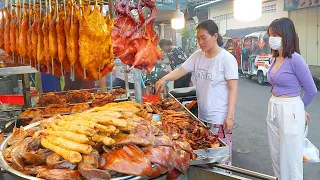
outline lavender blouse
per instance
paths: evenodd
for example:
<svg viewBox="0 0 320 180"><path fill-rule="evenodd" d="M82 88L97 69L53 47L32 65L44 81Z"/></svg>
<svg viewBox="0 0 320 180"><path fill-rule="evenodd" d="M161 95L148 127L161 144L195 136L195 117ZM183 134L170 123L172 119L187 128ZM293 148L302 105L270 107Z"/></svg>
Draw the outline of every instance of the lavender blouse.
<svg viewBox="0 0 320 180"><path fill-rule="evenodd" d="M278 70L272 70L274 64L276 60L273 61L270 68L268 72L268 81L272 86L272 90L276 97L277 96L285 95L295 97L300 96L301 86L304 88L304 94L302 100L304 103L305 107L310 103L317 93L317 89L313 80L310 70L303 57L299 53L294 53L291 58L286 57L283 63Z"/></svg>

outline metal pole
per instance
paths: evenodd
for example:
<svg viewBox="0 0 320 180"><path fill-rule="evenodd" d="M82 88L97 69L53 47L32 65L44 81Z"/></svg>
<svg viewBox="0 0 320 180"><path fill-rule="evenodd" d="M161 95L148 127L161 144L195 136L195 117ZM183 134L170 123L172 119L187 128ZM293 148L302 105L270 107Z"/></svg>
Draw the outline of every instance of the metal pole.
<svg viewBox="0 0 320 180"><path fill-rule="evenodd" d="M137 69L133 69L134 79L135 95L135 101L138 103L142 104L142 93L141 78L141 71Z"/></svg>
<svg viewBox="0 0 320 180"><path fill-rule="evenodd" d="M113 10L113 0L109 0L108 3L108 9L110 16L110 18L113 18L114 17ZM110 72L110 90L114 89L113 88L113 81L112 72L114 71ZM127 91L128 93L128 90Z"/></svg>
<svg viewBox="0 0 320 180"><path fill-rule="evenodd" d="M29 74L23 74L22 82L23 88L24 103L27 108L30 107L31 107L31 100L30 87Z"/></svg>
<svg viewBox="0 0 320 180"><path fill-rule="evenodd" d="M38 84L38 92L42 94L43 90L42 89L42 83L41 72L37 73L39 75L37 76L36 76Z"/></svg>
<svg viewBox="0 0 320 180"><path fill-rule="evenodd" d="M113 86L113 79L112 75L113 77L112 72L110 72L110 77L109 75L110 79L110 90L112 90Z"/></svg>

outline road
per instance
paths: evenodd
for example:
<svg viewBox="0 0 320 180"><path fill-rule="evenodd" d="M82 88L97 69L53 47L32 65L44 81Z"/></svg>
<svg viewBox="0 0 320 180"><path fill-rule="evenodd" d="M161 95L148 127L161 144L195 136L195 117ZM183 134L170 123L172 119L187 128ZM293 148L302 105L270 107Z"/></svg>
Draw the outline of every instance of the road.
<svg viewBox="0 0 320 180"><path fill-rule="evenodd" d="M267 105L269 99L271 95L270 92L271 87L269 84L262 86L257 84L256 79L248 80L242 77L239 82L239 86L238 101L236 109L236 123L238 126L233 132L233 165L239 167L270 175L273 175L273 171L271 161L268 144L267 129L266 123ZM320 93L318 93L314 100L306 109L309 113L312 119L309 129L308 138L314 145L320 149ZM312 180L319 179L320 175L320 163L316 164L304 164L304 180Z"/></svg>

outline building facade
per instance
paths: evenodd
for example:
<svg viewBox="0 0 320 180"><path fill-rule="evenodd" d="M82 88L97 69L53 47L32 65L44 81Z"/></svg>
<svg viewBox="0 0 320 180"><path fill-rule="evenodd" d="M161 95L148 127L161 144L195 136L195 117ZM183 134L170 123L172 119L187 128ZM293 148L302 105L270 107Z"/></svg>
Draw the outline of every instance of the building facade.
<svg viewBox="0 0 320 180"><path fill-rule="evenodd" d="M320 38L320 6L315 6L313 7L312 7L300 9L289 11L289 16L293 21L299 37L300 45L300 50L302 55L306 60L308 64L308 65L319 66L320 66L320 44L319 46Z"/></svg>
<svg viewBox="0 0 320 180"><path fill-rule="evenodd" d="M238 20L233 17L233 0L221 0L216 3L212 3L208 8L208 14L209 18L215 21L219 27L221 35L225 34L227 30L234 29L240 29L250 27L268 26L273 20L282 17L288 17L292 19L294 23L299 37L301 54L305 59L308 65L320 66L320 48L319 44L320 40L320 2L313 0L309 1L303 0L263 0L262 15L259 19L251 22L242 22ZM296 7L287 7L290 6L295 6ZM296 6L294 2L297 2Z"/></svg>
<svg viewBox="0 0 320 180"><path fill-rule="evenodd" d="M209 9L209 17L216 22L219 27L221 35L225 34L227 30L234 29L240 29L250 27L267 26L275 19L281 17L288 17L288 12L284 10L284 1L282 0L264 0L263 3L262 12L262 16L258 19L254 21L248 22L243 22L238 20L234 18L233 13L234 9L233 8L233 1L231 0L224 0L226 1L221 1L211 5Z"/></svg>

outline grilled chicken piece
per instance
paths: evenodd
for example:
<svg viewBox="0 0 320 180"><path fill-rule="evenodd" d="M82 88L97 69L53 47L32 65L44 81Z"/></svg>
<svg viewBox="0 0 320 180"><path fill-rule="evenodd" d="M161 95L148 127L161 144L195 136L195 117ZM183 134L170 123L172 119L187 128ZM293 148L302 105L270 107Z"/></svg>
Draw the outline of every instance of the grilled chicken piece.
<svg viewBox="0 0 320 180"><path fill-rule="evenodd" d="M67 57L69 60L70 44L69 40L70 34L71 18L71 2L69 1L67 2L66 13L67 13L65 18L64 25L65 38L66 44L66 49Z"/></svg>
<svg viewBox="0 0 320 180"><path fill-rule="evenodd" d="M56 28L57 36L58 54L58 59L60 63L64 63L64 60L65 62L67 56L66 53L66 37L64 29L64 22L63 17L62 19L63 14L59 13L56 22Z"/></svg>
<svg viewBox="0 0 320 180"><path fill-rule="evenodd" d="M17 25L16 27L17 23L17 19L16 14L13 10L10 23L10 50L11 52L15 52L16 48L16 37Z"/></svg>
<svg viewBox="0 0 320 180"><path fill-rule="evenodd" d="M20 4L17 4L17 14L16 29L16 42L15 53L18 55L20 55L20 46L19 41L20 31L21 21L21 17Z"/></svg>
<svg viewBox="0 0 320 180"><path fill-rule="evenodd" d="M44 112L40 109L36 108L33 108L29 109L25 111L19 115L19 118L26 118L35 117L35 116L44 114Z"/></svg>
<svg viewBox="0 0 320 180"><path fill-rule="evenodd" d="M90 109L90 105L89 105L85 103L79 103L81 104L77 104L72 107L71 112L75 112L73 113L78 112L79 112L83 111L88 110Z"/></svg>
<svg viewBox="0 0 320 180"><path fill-rule="evenodd" d="M46 93L48 94L44 94L41 96L40 97L38 101L38 105L41 107L43 107L47 106L51 104L61 104L63 101L59 96L53 93Z"/></svg>
<svg viewBox="0 0 320 180"><path fill-rule="evenodd" d="M27 31L27 54L28 64L30 64L30 61L33 62L35 61L32 61L33 58L32 53L32 20L34 19L30 18L32 19L28 19L31 20L31 27L30 25ZM32 17L33 17L33 10L29 10L29 16ZM34 64L32 64L32 67L34 67Z"/></svg>
<svg viewBox="0 0 320 180"><path fill-rule="evenodd" d="M54 10L50 13L49 14L48 18L49 22L49 50L51 58L56 59L57 59L58 48L57 39L56 25L57 15L56 10Z"/></svg>
<svg viewBox="0 0 320 180"><path fill-rule="evenodd" d="M58 114L65 113L69 113L71 111L71 107L67 104L52 104L48 105L45 109L45 114L48 115Z"/></svg>
<svg viewBox="0 0 320 180"><path fill-rule="evenodd" d="M44 61L48 63L45 64L51 63L51 59L49 49L49 26L48 17L44 17L44 20L42 28L43 38L43 46L44 44L43 49L44 47L43 53L44 57ZM46 67L49 68L51 67Z"/></svg>
<svg viewBox="0 0 320 180"><path fill-rule="evenodd" d="M0 48L2 48L3 50L4 46L4 35L5 23L5 19L4 10L2 7L1 10L0 8L2 17L0 21Z"/></svg>
<svg viewBox="0 0 320 180"><path fill-rule="evenodd" d="M71 20L70 34L69 39L69 45L68 43L69 49L68 57L71 66L74 66L77 61L79 61L79 25L79 21L77 16L76 15L72 15ZM75 9L76 7L75 3L72 8Z"/></svg>
<svg viewBox="0 0 320 180"><path fill-rule="evenodd" d="M39 25L40 21L38 9L36 9L35 12L36 19L32 25L31 39L32 43L32 56L33 60L37 60L37 56L38 42L38 34L37 30L39 29Z"/></svg>
<svg viewBox="0 0 320 180"><path fill-rule="evenodd" d="M21 57L23 58L27 58L28 47L28 43L27 32L29 29L29 18L28 14L27 5L25 5L24 8L24 17L23 17L20 29L19 42L19 52Z"/></svg>
<svg viewBox="0 0 320 180"><path fill-rule="evenodd" d="M115 98L115 96L111 96L113 95L100 99L96 99L92 101L92 105L93 109L95 107L100 107L112 102L114 102Z"/></svg>
<svg viewBox="0 0 320 180"><path fill-rule="evenodd" d="M38 38L37 45L37 61L38 63L46 65L45 61L44 60L44 35L42 29L43 21L41 20L39 20L39 23L37 27Z"/></svg>
<svg viewBox="0 0 320 180"><path fill-rule="evenodd" d="M68 92L66 95L66 99L68 103L79 103L88 102L88 99L86 95L81 91L73 90L75 91Z"/></svg>
<svg viewBox="0 0 320 180"><path fill-rule="evenodd" d="M4 34L4 49L7 54L11 54L10 43L10 25L11 17L9 11L9 10L6 6L5 8L6 14L7 15L3 16L5 21Z"/></svg>

